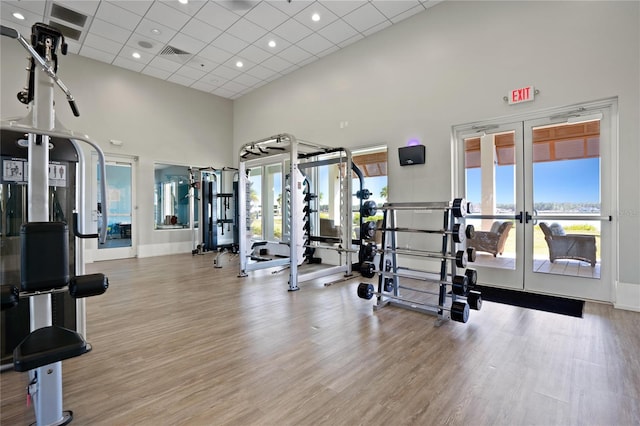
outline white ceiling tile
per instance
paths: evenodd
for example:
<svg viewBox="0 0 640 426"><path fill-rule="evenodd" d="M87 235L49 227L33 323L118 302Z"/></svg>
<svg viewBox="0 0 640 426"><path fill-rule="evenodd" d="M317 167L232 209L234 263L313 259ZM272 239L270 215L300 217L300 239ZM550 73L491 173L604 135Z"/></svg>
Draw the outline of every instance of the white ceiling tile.
<svg viewBox="0 0 640 426"><path fill-rule="evenodd" d="M165 47L164 43L144 37L136 33L133 33L126 43L126 45L135 49L140 52L144 52L148 54L157 55ZM150 43L151 47L145 47L149 45Z"/></svg>
<svg viewBox="0 0 640 426"><path fill-rule="evenodd" d="M128 69L134 71L139 72L143 69L145 65L141 63L119 56L113 61L113 63L112 64L120 67Z"/></svg>
<svg viewBox="0 0 640 426"><path fill-rule="evenodd" d="M257 25L246 19L242 18L234 23L226 32L236 37L249 43L252 43L267 33L267 30Z"/></svg>
<svg viewBox="0 0 640 426"><path fill-rule="evenodd" d="M445 0L420 0L420 2L425 8L429 8L434 6L440 3Z"/></svg>
<svg viewBox="0 0 640 426"><path fill-rule="evenodd" d="M196 69L201 70L207 73L213 70L218 67L220 63L208 60L200 56L195 56L188 61L185 65Z"/></svg>
<svg viewBox="0 0 640 426"><path fill-rule="evenodd" d="M217 47L233 54L237 53L246 48L250 44L236 37L226 33L224 33L214 40L210 45Z"/></svg>
<svg viewBox="0 0 640 426"><path fill-rule="evenodd" d="M221 87L219 87L211 92L211 93L225 98L229 98L229 97L234 95L236 93L232 91Z"/></svg>
<svg viewBox="0 0 640 426"><path fill-rule="evenodd" d="M100 0L56 0L55 3L69 9L80 13L86 15L90 16L94 16L100 2Z"/></svg>
<svg viewBox="0 0 640 426"><path fill-rule="evenodd" d="M279 36L273 33L269 33L258 40L253 44L273 54L276 54L291 45L290 43ZM272 40L276 42L276 46L272 48L267 44Z"/></svg>
<svg viewBox="0 0 640 426"><path fill-rule="evenodd" d="M199 19L222 30L225 30L238 20L240 16L221 6L215 2L209 2L198 12L198 19Z"/></svg>
<svg viewBox="0 0 640 426"><path fill-rule="evenodd" d="M86 45L84 45L80 51L80 55L86 57L110 64L115 58L117 56L114 54L104 52Z"/></svg>
<svg viewBox="0 0 640 426"><path fill-rule="evenodd" d="M247 87L249 87L253 86L261 81L261 80L246 73L244 73L234 79L233 82L236 82L241 84Z"/></svg>
<svg viewBox="0 0 640 426"><path fill-rule="evenodd" d="M333 43L338 44L358 34L356 30L345 22L341 20L338 20L318 31L318 33Z"/></svg>
<svg viewBox="0 0 640 426"><path fill-rule="evenodd" d="M272 31L275 34L281 37L285 40L291 43L295 43L305 37L311 34L313 31L309 28L303 25L295 20L292 19L287 21Z"/></svg>
<svg viewBox="0 0 640 426"><path fill-rule="evenodd" d="M67 44L67 52L69 53L78 54L80 50L82 45L78 42L69 39L65 39L65 40Z"/></svg>
<svg viewBox="0 0 640 426"><path fill-rule="evenodd" d="M166 80L174 83L189 87L190 86L196 82L196 80L176 74L174 74L169 77Z"/></svg>
<svg viewBox="0 0 640 426"><path fill-rule="evenodd" d="M178 30L186 24L190 18L190 16L163 3L155 2L148 11L145 17L151 20L162 24L175 30Z"/></svg>
<svg viewBox="0 0 640 426"><path fill-rule="evenodd" d="M181 67L181 65L177 63L162 57L156 56L153 60L149 62L148 66L149 66L172 73Z"/></svg>
<svg viewBox="0 0 640 426"><path fill-rule="evenodd" d="M256 64L248 59L237 55L234 56L226 62L222 64L222 65L231 69L237 70L239 74L245 72L250 69L254 67ZM243 63L243 65L241 68L236 66L236 63L239 61Z"/></svg>
<svg viewBox="0 0 640 426"><path fill-rule="evenodd" d="M297 64L300 67L302 67L311 63L317 61L318 58L314 56L313 56L309 58L308 59L301 62Z"/></svg>
<svg viewBox="0 0 640 426"><path fill-rule="evenodd" d="M179 31L189 36L202 41L208 44L220 35L222 31L197 19L192 19Z"/></svg>
<svg viewBox="0 0 640 426"><path fill-rule="evenodd" d="M250 45L239 53L239 55L255 63L259 63L263 61L272 56L272 53L266 51L257 47L254 45Z"/></svg>
<svg viewBox="0 0 640 426"><path fill-rule="evenodd" d="M417 6L424 10L424 8L419 1L415 0L376 0L370 3L389 19Z"/></svg>
<svg viewBox="0 0 640 426"><path fill-rule="evenodd" d="M263 1L247 13L244 17L250 21L270 31L284 22L290 17L277 8L273 6L268 2Z"/></svg>
<svg viewBox="0 0 640 426"><path fill-rule="evenodd" d="M128 30L134 30L143 18L139 15L120 7L116 4L106 2L102 2L98 9L95 17L99 19ZM95 19L90 30L93 31L93 25L95 25Z"/></svg>
<svg viewBox="0 0 640 426"><path fill-rule="evenodd" d="M108 53L117 54L121 51L122 46L121 44L105 38L89 33L86 37L83 44Z"/></svg>
<svg viewBox="0 0 640 426"><path fill-rule="evenodd" d="M375 7L368 3L348 14L343 17L344 20L358 31L363 32L370 28L387 20L385 16L376 9Z"/></svg>
<svg viewBox="0 0 640 426"><path fill-rule="evenodd" d="M239 15L244 15L254 8L258 4L260 0L215 0L215 2Z"/></svg>
<svg viewBox="0 0 640 426"><path fill-rule="evenodd" d="M340 43L338 43L339 48L343 48L351 44L364 38L365 37L360 34L359 33L354 36Z"/></svg>
<svg viewBox="0 0 640 426"><path fill-rule="evenodd" d="M341 17L362 6L366 4L368 0L338 0L340 1L332 0L326 1L320 1L321 4L330 10L338 16Z"/></svg>
<svg viewBox="0 0 640 426"><path fill-rule="evenodd" d="M319 57L323 57L335 52L336 50L337 52L340 48L337 46L333 46L321 52L317 53L318 58Z"/></svg>
<svg viewBox="0 0 640 426"><path fill-rule="evenodd" d="M217 47L212 45L208 45L197 55L211 61L215 62L220 64L227 61L232 55L232 54Z"/></svg>
<svg viewBox="0 0 640 426"><path fill-rule="evenodd" d="M391 21L386 20L362 32L363 36L368 36L385 28L392 25Z"/></svg>
<svg viewBox="0 0 640 426"><path fill-rule="evenodd" d="M111 3L127 10L136 14L140 16L144 16L151 6L154 0L109 0L104 3Z"/></svg>
<svg viewBox="0 0 640 426"><path fill-rule="evenodd" d="M279 53L278 56L294 64L297 64L313 56L312 54L294 45L293 45Z"/></svg>
<svg viewBox="0 0 640 426"><path fill-rule="evenodd" d="M232 79L238 76L243 72L238 70L234 67L233 69L225 66L221 65L210 73L211 74L222 78L231 80Z"/></svg>
<svg viewBox="0 0 640 426"><path fill-rule="evenodd" d="M391 18L392 23L397 23L409 17L421 12L425 11L425 8L421 5L419 5L415 7L405 11Z"/></svg>
<svg viewBox="0 0 640 426"><path fill-rule="evenodd" d="M174 0L160 0L160 2L166 5L182 12L190 16L195 16L200 9L207 3L207 0L189 0L187 4L183 4L178 1Z"/></svg>
<svg viewBox="0 0 640 426"><path fill-rule="evenodd" d="M293 17L295 15L310 5L315 1L311 0L293 0L290 2L287 0L276 0L274 1L270 1L270 4L289 16Z"/></svg>
<svg viewBox="0 0 640 426"><path fill-rule="evenodd" d="M154 58L156 56L150 53L144 52L141 49L125 45L121 50L117 57L123 58L145 65L152 61ZM133 58L133 53L137 53L141 56L139 59Z"/></svg>
<svg viewBox="0 0 640 426"><path fill-rule="evenodd" d="M307 37L297 43L297 47L298 46L307 51L314 54L324 51L334 46L335 45L320 35L315 33Z"/></svg>
<svg viewBox="0 0 640 426"><path fill-rule="evenodd" d="M276 56L272 56L272 57L268 59L260 64L261 65L274 71L280 72L285 69L290 68L293 64L283 59Z"/></svg>
<svg viewBox="0 0 640 426"><path fill-rule="evenodd" d="M328 25L333 22L338 18L335 14L318 2L314 2L309 6L294 16L295 19L302 24L316 31ZM317 13L320 17L320 21L313 21L311 16Z"/></svg>
<svg viewBox="0 0 640 426"><path fill-rule="evenodd" d="M281 72L282 75L285 75L296 70L300 68L298 65L293 65L289 67L282 71Z"/></svg>
<svg viewBox="0 0 640 426"><path fill-rule="evenodd" d="M192 54L196 54L203 49L207 45L203 42L195 39L187 35L179 33L168 43L172 46Z"/></svg>
<svg viewBox="0 0 640 426"><path fill-rule="evenodd" d="M269 78L275 76L273 75L279 76L279 74L275 71L267 68L261 65L257 65L251 69L246 72L246 73L255 77L262 80L265 80Z"/></svg>
<svg viewBox="0 0 640 426"><path fill-rule="evenodd" d="M161 24L155 22L147 19L143 19L139 24L135 31L137 33L143 36L148 37L153 39L164 43L168 43L177 33L177 31Z"/></svg>
<svg viewBox="0 0 640 426"><path fill-rule="evenodd" d="M198 90L209 93L210 92L219 87L213 84L210 84L204 81L198 81L194 83L189 87L196 89L197 90Z"/></svg>
<svg viewBox="0 0 640 426"><path fill-rule="evenodd" d="M260 81L260 82L251 87L251 89L256 89L262 86L267 84L269 82L265 81Z"/></svg>
<svg viewBox="0 0 640 426"><path fill-rule="evenodd" d="M228 90L238 92L246 89L248 87L245 85L241 84L234 81L230 81L225 84L222 87Z"/></svg>
<svg viewBox="0 0 640 426"><path fill-rule="evenodd" d="M183 68L178 69L175 73L175 74L195 80L199 80L207 74L206 72L193 68L186 66L181 67Z"/></svg>
<svg viewBox="0 0 640 426"><path fill-rule="evenodd" d="M92 23L90 29L90 33L121 43L125 43L129 38L131 34L131 31L125 29L104 21L100 19L95 18Z"/></svg>
<svg viewBox="0 0 640 426"><path fill-rule="evenodd" d="M31 1L14 1L4 0L0 3L2 7L2 13L3 19L11 15L12 12L5 14L5 10L10 11L16 8L29 12L39 17L40 21L44 16L46 4L45 0Z"/></svg>
<svg viewBox="0 0 640 426"><path fill-rule="evenodd" d="M212 73L208 73L206 76L199 80L199 81L204 83L213 85L217 87L218 87L225 83L228 80L225 78L223 78Z"/></svg>
<svg viewBox="0 0 640 426"><path fill-rule="evenodd" d="M172 76L172 72L161 69L147 65L142 71L142 73L150 76L164 80L166 80L171 74Z"/></svg>
<svg viewBox="0 0 640 426"><path fill-rule="evenodd" d="M6 3L4 1L0 1L0 16L2 16L3 21L9 21L9 28L14 28L18 25L29 28L36 22L42 22L44 15L39 13L17 7L12 4ZM15 12L19 12L26 18L23 20L19 20L11 15ZM31 34L30 30L26 33L21 32L21 34Z"/></svg>

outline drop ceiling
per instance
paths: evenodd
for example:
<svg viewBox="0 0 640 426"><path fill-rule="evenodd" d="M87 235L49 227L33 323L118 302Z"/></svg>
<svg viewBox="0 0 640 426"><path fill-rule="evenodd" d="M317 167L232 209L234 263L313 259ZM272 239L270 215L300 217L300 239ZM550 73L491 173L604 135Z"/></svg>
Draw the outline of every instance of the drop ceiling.
<svg viewBox="0 0 640 426"><path fill-rule="evenodd" d="M429 8L440 1L398 0L351 1L269 0L190 0L184 5L178 0L1 0L0 5L1 24L16 29L28 39L31 24L42 22L61 28L69 47L69 52L230 99L235 99L263 85ZM13 15L17 12L24 16L22 21ZM320 20L311 19L316 13Z"/></svg>

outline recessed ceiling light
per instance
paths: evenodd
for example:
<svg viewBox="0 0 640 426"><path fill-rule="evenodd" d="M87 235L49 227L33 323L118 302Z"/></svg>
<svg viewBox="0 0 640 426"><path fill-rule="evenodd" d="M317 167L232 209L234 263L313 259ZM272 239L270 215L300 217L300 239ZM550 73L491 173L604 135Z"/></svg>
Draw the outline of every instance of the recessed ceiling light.
<svg viewBox="0 0 640 426"><path fill-rule="evenodd" d="M162 34L161 33L161 32L158 28L154 28L150 30L150 32L156 35Z"/></svg>
<svg viewBox="0 0 640 426"><path fill-rule="evenodd" d="M320 19L320 15L318 13L314 13L311 18L314 22L318 22Z"/></svg>
<svg viewBox="0 0 640 426"><path fill-rule="evenodd" d="M179 3L184 4L188 4L188 0L179 0Z"/></svg>
<svg viewBox="0 0 640 426"><path fill-rule="evenodd" d="M141 57L141 55L137 52L133 52L132 54L132 58L133 57L136 59L140 59Z"/></svg>
<svg viewBox="0 0 640 426"><path fill-rule="evenodd" d="M242 68L244 64L243 63L242 61L237 61L236 63L236 67L241 68Z"/></svg>
<svg viewBox="0 0 640 426"><path fill-rule="evenodd" d="M149 49L153 47L153 45L151 42L144 40L139 40L137 44L141 47L145 49Z"/></svg>
<svg viewBox="0 0 640 426"><path fill-rule="evenodd" d="M272 48L276 47L276 42L274 40L271 40L268 42L268 46Z"/></svg>
<svg viewBox="0 0 640 426"><path fill-rule="evenodd" d="M15 18L20 20L24 20L25 18L23 14L22 16L22 14L18 12L15 12L11 15Z"/></svg>

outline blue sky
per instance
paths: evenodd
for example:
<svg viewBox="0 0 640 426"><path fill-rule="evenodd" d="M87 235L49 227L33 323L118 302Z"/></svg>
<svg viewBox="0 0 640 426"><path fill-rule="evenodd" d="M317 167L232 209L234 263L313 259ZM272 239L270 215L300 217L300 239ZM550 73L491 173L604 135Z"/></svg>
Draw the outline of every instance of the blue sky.
<svg viewBox="0 0 640 426"><path fill-rule="evenodd" d="M534 202L559 202L596 203L600 202L600 158L585 159L534 163L533 173ZM514 166L497 166L496 171L496 202L499 204L514 203ZM480 168L467 169L467 200L474 202L480 202Z"/></svg>

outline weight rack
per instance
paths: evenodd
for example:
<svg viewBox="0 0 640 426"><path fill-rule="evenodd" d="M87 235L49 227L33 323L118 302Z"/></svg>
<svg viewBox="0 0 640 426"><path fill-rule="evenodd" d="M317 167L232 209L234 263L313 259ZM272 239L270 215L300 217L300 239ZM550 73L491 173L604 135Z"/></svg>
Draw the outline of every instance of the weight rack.
<svg viewBox="0 0 640 426"><path fill-rule="evenodd" d="M454 228L459 229L462 225L456 223L456 219L464 218L467 212L467 202L463 199L456 199L452 201L440 202L427 202L387 203L383 205L382 240L379 263L377 292L373 291L373 284L361 283L358 289L358 295L362 298L369 299L375 294L377 302L372 309L377 310L390 305L437 316L436 327L450 319L460 322L467 322L469 315L469 309L479 310L481 306L481 296L479 292L470 291L475 284L476 274L474 270L468 269L464 275L457 275L457 268L461 266L459 256L454 255L464 253L465 260L473 261L475 257L473 250L464 252L464 241L455 242L460 238L453 239ZM441 212L443 216L443 226L441 230L433 230L398 227L397 212L402 210L417 211L424 213ZM404 232L427 234L441 234L440 247L432 252L410 248L398 247L398 234ZM438 272L413 268L400 265L399 255L440 259L440 267ZM401 279L410 279L431 286L436 285L435 290L405 286L401 283ZM426 294L437 297L437 302L404 296L400 290L407 290L410 294L422 296ZM472 275L474 282L469 282Z"/></svg>

